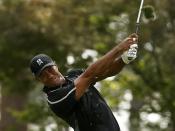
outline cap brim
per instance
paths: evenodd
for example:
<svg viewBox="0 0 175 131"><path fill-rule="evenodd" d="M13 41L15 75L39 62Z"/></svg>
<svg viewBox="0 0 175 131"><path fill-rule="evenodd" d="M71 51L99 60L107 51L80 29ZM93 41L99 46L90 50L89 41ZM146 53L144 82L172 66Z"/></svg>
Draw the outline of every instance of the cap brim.
<svg viewBox="0 0 175 131"><path fill-rule="evenodd" d="M39 76L43 70L47 67L56 65L55 62L50 62L52 63L49 63L43 66L35 75L35 76Z"/></svg>

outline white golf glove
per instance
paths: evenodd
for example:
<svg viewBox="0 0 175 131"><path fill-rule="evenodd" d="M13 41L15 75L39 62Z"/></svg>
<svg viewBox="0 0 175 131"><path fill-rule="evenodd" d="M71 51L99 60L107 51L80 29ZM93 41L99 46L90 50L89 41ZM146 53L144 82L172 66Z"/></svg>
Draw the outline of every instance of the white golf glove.
<svg viewBox="0 0 175 131"><path fill-rule="evenodd" d="M132 44L129 49L130 50L125 51L121 56L122 59L125 64L129 64L131 62L136 59L137 55L137 51L138 45L136 44Z"/></svg>

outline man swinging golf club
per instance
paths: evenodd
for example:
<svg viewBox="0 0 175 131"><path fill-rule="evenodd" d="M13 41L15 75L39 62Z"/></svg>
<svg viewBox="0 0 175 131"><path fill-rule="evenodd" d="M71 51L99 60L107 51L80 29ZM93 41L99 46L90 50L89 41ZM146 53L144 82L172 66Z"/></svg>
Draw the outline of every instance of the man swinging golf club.
<svg viewBox="0 0 175 131"><path fill-rule="evenodd" d="M64 76L60 73L56 64L50 57L44 54L40 54L33 57L31 61L30 66L32 72L38 80L44 84L43 90L47 97L47 101L51 109L57 116L61 118L65 121L76 131L120 131L119 126L111 110L105 101L97 90L94 86L95 83L104 79L111 76L118 74L125 65L128 64L136 58L137 54L137 44L138 38L137 34L132 34L117 45L103 56L95 62L90 65L87 69L83 70L76 69L69 72Z"/></svg>

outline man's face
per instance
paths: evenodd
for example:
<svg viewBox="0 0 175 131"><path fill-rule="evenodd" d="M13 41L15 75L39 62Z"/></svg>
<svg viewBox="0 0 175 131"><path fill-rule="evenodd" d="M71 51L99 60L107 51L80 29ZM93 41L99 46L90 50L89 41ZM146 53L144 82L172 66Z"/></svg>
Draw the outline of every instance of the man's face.
<svg viewBox="0 0 175 131"><path fill-rule="evenodd" d="M63 76L58 70L57 66L48 66L50 67L46 67L37 78L45 85L51 87L57 86L64 83L65 80Z"/></svg>

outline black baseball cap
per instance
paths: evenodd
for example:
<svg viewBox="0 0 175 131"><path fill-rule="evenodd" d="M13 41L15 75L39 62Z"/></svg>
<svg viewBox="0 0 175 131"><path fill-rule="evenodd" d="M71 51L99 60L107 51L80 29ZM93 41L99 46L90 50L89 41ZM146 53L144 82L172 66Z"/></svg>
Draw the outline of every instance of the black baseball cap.
<svg viewBox="0 0 175 131"><path fill-rule="evenodd" d="M49 56L45 54L39 54L35 56L31 59L30 64L30 68L32 72L35 76L39 76L42 71L47 67L56 65L54 61Z"/></svg>

